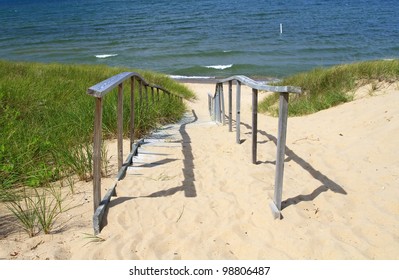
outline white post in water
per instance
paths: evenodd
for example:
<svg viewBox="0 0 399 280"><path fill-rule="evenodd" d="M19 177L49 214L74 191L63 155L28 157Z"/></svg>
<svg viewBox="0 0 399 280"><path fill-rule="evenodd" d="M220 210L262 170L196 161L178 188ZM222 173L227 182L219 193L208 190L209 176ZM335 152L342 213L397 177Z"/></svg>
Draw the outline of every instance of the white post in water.
<svg viewBox="0 0 399 280"><path fill-rule="evenodd" d="M283 25L284 24L280 23L280 34L284 33L283 32Z"/></svg>

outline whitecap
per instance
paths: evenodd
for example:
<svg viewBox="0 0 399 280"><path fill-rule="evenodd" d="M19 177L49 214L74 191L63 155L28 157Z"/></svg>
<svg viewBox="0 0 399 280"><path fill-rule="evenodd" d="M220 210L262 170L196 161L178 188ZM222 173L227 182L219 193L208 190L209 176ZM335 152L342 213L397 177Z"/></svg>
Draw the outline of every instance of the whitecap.
<svg viewBox="0 0 399 280"><path fill-rule="evenodd" d="M207 68L211 68L219 70L223 70L229 68L230 68L234 65L232 64L228 64L230 65L216 65L204 66Z"/></svg>
<svg viewBox="0 0 399 280"><path fill-rule="evenodd" d="M96 58L105 58L117 56L119 54L102 54L98 55L95 55Z"/></svg>

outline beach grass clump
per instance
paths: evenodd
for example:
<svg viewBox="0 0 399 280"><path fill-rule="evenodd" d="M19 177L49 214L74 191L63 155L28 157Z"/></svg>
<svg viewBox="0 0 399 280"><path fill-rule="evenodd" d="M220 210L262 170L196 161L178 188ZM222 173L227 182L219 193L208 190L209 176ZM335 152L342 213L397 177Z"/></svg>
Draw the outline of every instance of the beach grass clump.
<svg viewBox="0 0 399 280"><path fill-rule="evenodd" d="M22 228L31 238L42 231L46 234L49 234L53 228L58 216L64 211L63 206L63 202L64 198L62 196L61 189L56 189L53 185L46 188L30 188L24 187L23 189L15 199L6 203L7 207L14 216L20 228Z"/></svg>
<svg viewBox="0 0 399 280"><path fill-rule="evenodd" d="M187 99L194 99L194 94L183 85L162 74L100 65L74 65L0 61L0 200L9 200L14 190L21 187L40 187L69 176L78 175L81 180L90 180L92 175L92 151L94 112L94 98L86 94L88 88L119 73L127 71L138 72L151 84L156 84ZM135 100L135 139L141 137L157 126L180 119L185 111L185 104L179 99L161 94L153 98L151 94L143 92L143 99L139 99L137 93ZM110 139L116 135L117 124L116 103L117 96L116 90L104 97L103 112L103 139ZM130 81L124 86L124 135L129 137L130 93ZM104 149L103 174L107 174L107 157Z"/></svg>
<svg viewBox="0 0 399 280"><path fill-rule="evenodd" d="M19 226L31 237L35 236L39 231L37 227L37 216L34 211L34 203L31 197L25 196L21 199L15 199L11 201L7 202L6 206L14 216L17 221Z"/></svg>
<svg viewBox="0 0 399 280"><path fill-rule="evenodd" d="M278 84L285 85L297 86L302 88L303 93L299 95L290 94L289 111L289 116L299 116L314 113L353 100L353 95L349 94L362 85L375 83L375 81L382 82L382 81L391 82L397 81L399 77L399 60L385 60L381 61L368 61L351 64L341 65L329 68L318 68L308 72L300 73L284 79ZM268 113L275 116L279 113L277 104L278 99L278 94L273 94L261 101L259 105L259 111L263 113Z"/></svg>

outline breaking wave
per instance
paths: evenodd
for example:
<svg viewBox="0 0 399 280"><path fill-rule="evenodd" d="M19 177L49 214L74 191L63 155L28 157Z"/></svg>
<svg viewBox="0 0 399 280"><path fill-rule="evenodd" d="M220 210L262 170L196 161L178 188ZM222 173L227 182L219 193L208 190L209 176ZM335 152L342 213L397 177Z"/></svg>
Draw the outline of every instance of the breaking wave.
<svg viewBox="0 0 399 280"><path fill-rule="evenodd" d="M119 54L98 54L100 55L95 55L96 58L105 59L103 58L114 57L118 55Z"/></svg>

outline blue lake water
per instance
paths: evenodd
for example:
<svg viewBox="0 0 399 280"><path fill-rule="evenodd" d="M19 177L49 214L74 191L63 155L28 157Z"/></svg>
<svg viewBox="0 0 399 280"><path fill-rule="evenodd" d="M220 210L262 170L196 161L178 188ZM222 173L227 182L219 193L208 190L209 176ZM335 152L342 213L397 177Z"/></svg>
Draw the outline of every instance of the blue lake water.
<svg viewBox="0 0 399 280"><path fill-rule="evenodd" d="M94 0L88 1L66 0L0 0L0 60L101 64L152 70L172 75L193 76L213 76L224 77L234 74L253 76L282 77L312 68L372 59L391 59L399 57L399 0L263 0L238 1L234 0L170 0L166 1L158 0Z"/></svg>

